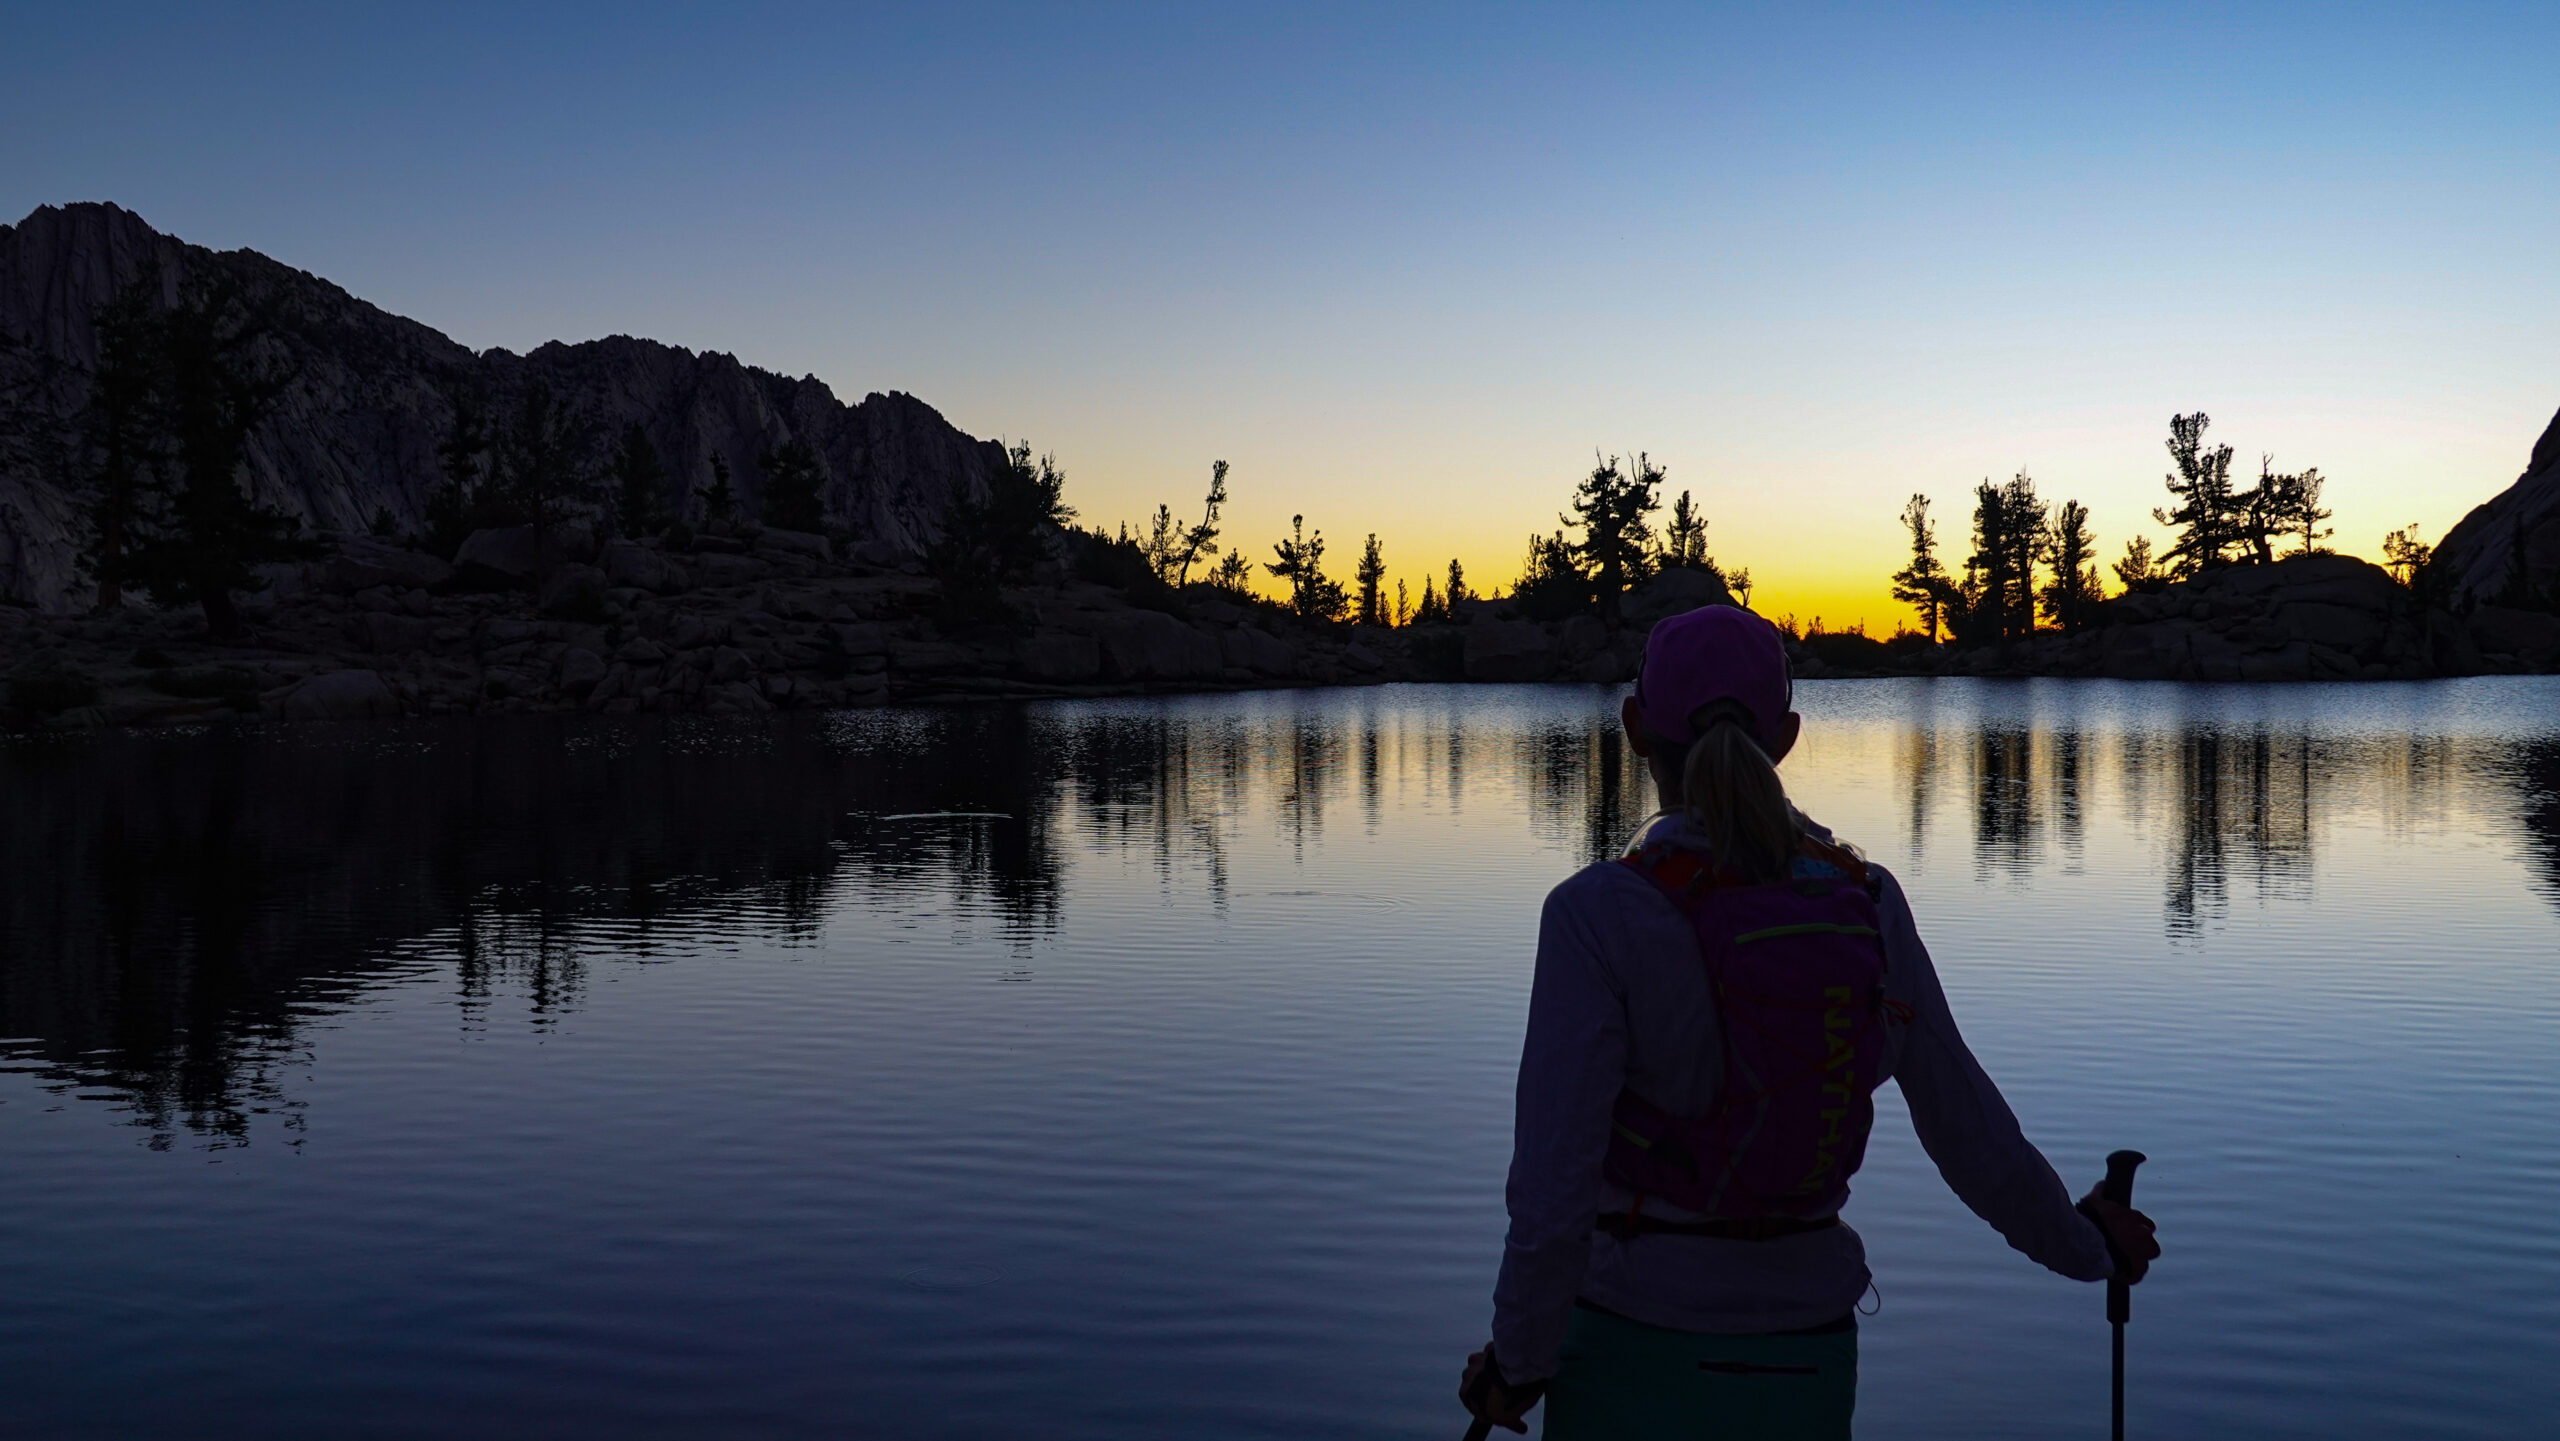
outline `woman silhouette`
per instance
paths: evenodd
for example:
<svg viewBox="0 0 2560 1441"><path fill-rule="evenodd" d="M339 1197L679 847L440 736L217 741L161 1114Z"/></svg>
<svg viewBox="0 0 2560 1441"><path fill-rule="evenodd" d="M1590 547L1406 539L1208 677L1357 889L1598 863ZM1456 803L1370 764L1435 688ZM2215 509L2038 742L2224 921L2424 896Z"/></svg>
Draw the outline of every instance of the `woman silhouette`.
<svg viewBox="0 0 2560 1441"><path fill-rule="evenodd" d="M1855 1405L1857 1303L1870 1281L1859 1236L1837 1218L1872 1122L1871 1093L1886 1077L1898 1081L1922 1143L1957 1196L2026 1256L2072 1279L2137 1278L2159 1250L2147 1217L2093 1195L2076 1205L1962 1040L1899 885L1790 806L1775 770L1800 733L1783 646L1775 629L1752 613L1719 605L1672 617L1654 627L1622 724L1657 787L1662 808L1619 862L1592 865L1555 887L1544 908L1517 1094L1507 1242L1496 1290L1493 1341L1468 1359L1459 1397L1481 1419L1517 1432L1543 1396L1550 1441L1848 1437Z"/></svg>

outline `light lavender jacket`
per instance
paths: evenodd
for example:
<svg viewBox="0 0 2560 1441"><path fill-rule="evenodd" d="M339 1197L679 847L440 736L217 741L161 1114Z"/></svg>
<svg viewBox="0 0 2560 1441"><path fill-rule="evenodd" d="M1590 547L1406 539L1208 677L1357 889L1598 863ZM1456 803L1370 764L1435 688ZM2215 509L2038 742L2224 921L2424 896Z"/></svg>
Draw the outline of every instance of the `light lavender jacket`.
<svg viewBox="0 0 2560 1441"><path fill-rule="evenodd" d="M1625 1243L1593 1230L1595 1217L1630 1202L1601 1172L1614 1100L1623 1085L1674 1113L1695 1114L1711 1106L1723 1067L1712 1000L1691 924L1647 878L1620 864L1589 866L1554 888L1545 903L1516 1099L1515 1148L1507 1188L1510 1226L1495 1296L1494 1341L1506 1376L1524 1382L1552 1375L1576 1297L1645 1323L1692 1332L1749 1333L1814 1327L1848 1313L1870 1284L1861 1240L1847 1225L1761 1242L1651 1234ZM1879 907L1888 962L1887 997L1910 1006L1914 1020L1890 1025L1886 1076L1900 1085L1921 1143L1955 1194L2026 1256L2074 1280L2103 1280L2112 1270L2100 1231L2074 1210L2070 1195L1963 1042L1898 882L1873 865L1882 887ZM1705 849L1682 820L1656 820L1646 837ZM1648 1196L1644 1214L1676 1221L1684 1213Z"/></svg>

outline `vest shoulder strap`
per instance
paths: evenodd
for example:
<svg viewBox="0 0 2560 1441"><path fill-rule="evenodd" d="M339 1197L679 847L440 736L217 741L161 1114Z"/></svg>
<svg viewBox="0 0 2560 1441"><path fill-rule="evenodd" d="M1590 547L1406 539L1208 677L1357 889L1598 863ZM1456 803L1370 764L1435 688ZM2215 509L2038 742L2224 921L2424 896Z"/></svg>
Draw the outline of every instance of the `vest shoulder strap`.
<svg viewBox="0 0 2560 1441"><path fill-rule="evenodd" d="M1730 868L1711 864L1711 858L1699 852L1653 843L1632 854L1620 858L1619 863L1651 879L1665 890L1681 895L1693 895L1703 890L1752 885L1753 881ZM1838 869L1853 884L1872 891L1876 886L1866 862L1854 849L1844 844L1822 842L1809 835L1799 836L1798 855Z"/></svg>

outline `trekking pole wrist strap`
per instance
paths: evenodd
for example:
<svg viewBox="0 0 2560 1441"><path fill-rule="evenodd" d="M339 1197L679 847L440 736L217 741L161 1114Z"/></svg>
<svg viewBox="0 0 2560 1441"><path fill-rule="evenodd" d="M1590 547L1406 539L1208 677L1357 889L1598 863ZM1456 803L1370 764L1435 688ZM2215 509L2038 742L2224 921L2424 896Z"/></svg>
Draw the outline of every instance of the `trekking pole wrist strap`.
<svg viewBox="0 0 2560 1441"><path fill-rule="evenodd" d="M2090 1198L2084 1198L2075 1204L2074 1209L2092 1224L2099 1234L2116 1276L2121 1276L2128 1267L2128 1259L2119 1249L2111 1229L2107 1226Z"/></svg>

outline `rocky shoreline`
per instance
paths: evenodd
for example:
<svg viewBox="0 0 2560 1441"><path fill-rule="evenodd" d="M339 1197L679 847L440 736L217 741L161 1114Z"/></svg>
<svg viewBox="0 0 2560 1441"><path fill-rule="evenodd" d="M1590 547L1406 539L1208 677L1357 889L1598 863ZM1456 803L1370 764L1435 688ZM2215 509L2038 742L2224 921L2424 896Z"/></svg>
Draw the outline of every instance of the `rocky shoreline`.
<svg viewBox="0 0 2560 1441"><path fill-rule="evenodd" d="M0 609L0 662L15 723L59 728L184 723L231 717L319 718L560 710L753 713L777 709L1132 694L1429 679L1548 679L1560 671L1598 682L1631 674L1634 649L1591 624L1555 640L1544 627L1497 620L1430 628L1302 627L1271 603L1190 593L1154 609L1048 564L1030 586L1006 592L1010 624L948 627L935 618L943 588L917 564L884 567L841 558L824 535L749 527L672 550L656 539L591 544L567 535L546 561L528 528L475 534L449 564L429 554L364 538L344 540L330 559L271 571L268 591L240 598L250 632L237 642L214 642L192 610L66 615Z"/></svg>
<svg viewBox="0 0 2560 1441"><path fill-rule="evenodd" d="M1633 678L1646 627L1666 614L1728 599L1711 575L1668 571L1629 595L1618 627L1589 614L1554 623L1517 618L1502 600L1463 602L1457 623L1399 628L1303 624L1273 603L1194 588L1141 603L1053 564L1005 597L1010 623L949 627L938 618L943 588L918 565L880 566L846 558L822 535L747 527L673 548L658 540L594 542L573 531L539 541L527 527L477 533L451 562L367 537L343 539L328 559L271 570L268 590L242 599L248 635L216 643L192 609L70 616L0 609L0 662L13 726L63 729L241 720L566 711L722 713L1419 681L1615 683ZM1965 649L1816 634L1791 644L1800 676L2047 675L2206 681L2350 680L2560 670L2560 616L2477 605L2467 617L2427 605L2377 567L2343 556L2305 556L2111 600L2082 632Z"/></svg>
<svg viewBox="0 0 2560 1441"><path fill-rule="evenodd" d="M2322 554L2292 557L2269 565L2225 567L2156 591L2121 595L2098 606L2092 622L2075 633L2041 632L2030 638L1960 649L1939 645L1905 652L1859 637L1808 637L1798 674L2039 675L2194 681L2410 680L2452 676L2560 671L2560 614L2486 604L2472 604L2463 613L2433 605L2379 567L2352 557Z"/></svg>

